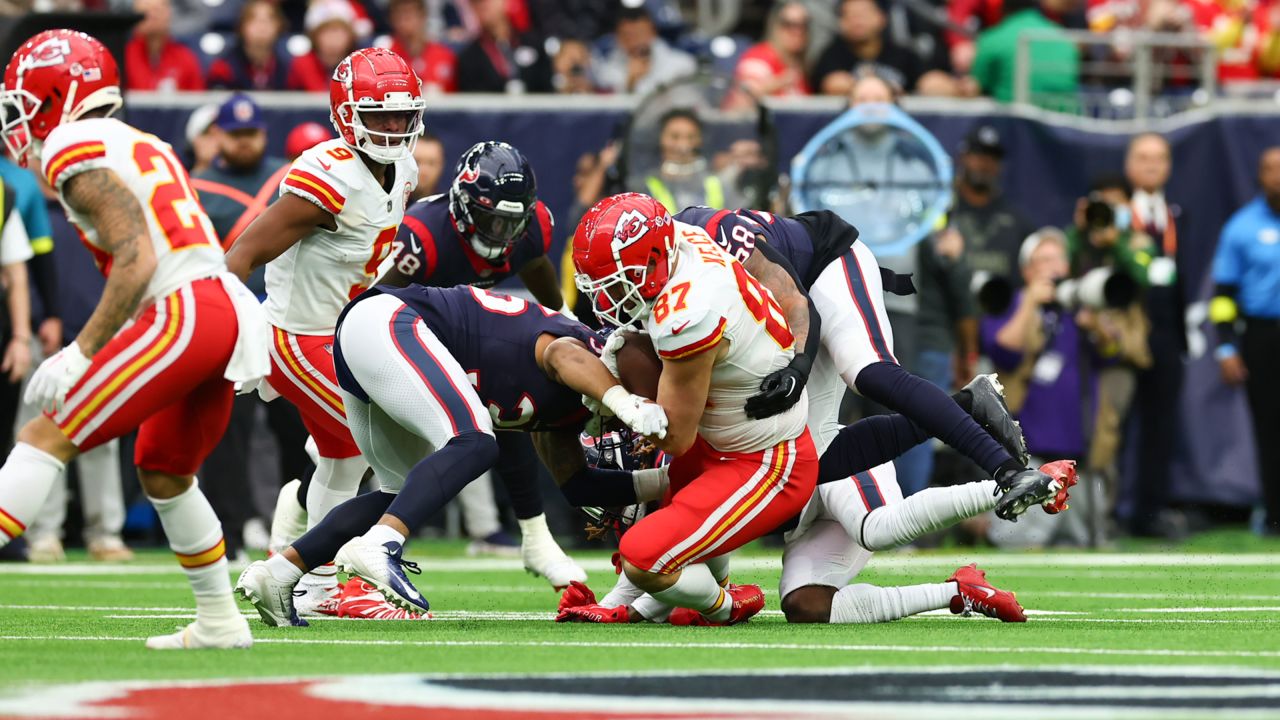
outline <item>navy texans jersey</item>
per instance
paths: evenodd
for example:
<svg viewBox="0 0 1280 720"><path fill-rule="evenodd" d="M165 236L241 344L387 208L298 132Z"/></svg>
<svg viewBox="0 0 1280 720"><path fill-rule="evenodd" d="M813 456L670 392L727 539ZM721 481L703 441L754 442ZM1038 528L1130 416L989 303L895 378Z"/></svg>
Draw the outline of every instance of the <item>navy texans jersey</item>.
<svg viewBox="0 0 1280 720"><path fill-rule="evenodd" d="M849 251L857 237L857 230L827 212L803 213L793 217L781 217L768 212L747 209L721 210L698 206L685 209L675 215L674 220L702 227L720 246L742 263L750 257L759 234L788 260L808 290L829 264Z"/></svg>
<svg viewBox="0 0 1280 720"><path fill-rule="evenodd" d="M591 415L583 405L580 393L550 379L539 367L534 354L537 340L541 333L578 338L599 354L601 339L586 326L539 305L520 299L471 287L434 288L415 284L407 287L375 286L350 304L348 309L364 299L381 293L395 296L418 314L464 370L480 398L490 412L495 430L526 432L559 429L579 429ZM335 352L335 365L341 387L359 397L368 400L347 371L340 352Z"/></svg>
<svg viewBox="0 0 1280 720"><path fill-rule="evenodd" d="M408 208L395 238L391 255L395 267L413 283L436 287L450 287L463 284L486 288L520 271L528 262L544 255L549 251L554 225L551 213L541 201L537 202L533 215L524 234L515 242L511 253L502 265L495 265L475 253L467 242L455 229L449 214L449 204L447 195L435 195L418 201Z"/></svg>

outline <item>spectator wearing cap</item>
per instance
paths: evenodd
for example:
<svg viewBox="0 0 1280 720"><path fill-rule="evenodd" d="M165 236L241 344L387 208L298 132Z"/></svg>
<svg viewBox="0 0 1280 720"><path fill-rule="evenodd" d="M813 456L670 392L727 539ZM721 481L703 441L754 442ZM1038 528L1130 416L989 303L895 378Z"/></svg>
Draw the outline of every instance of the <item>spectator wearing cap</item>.
<svg viewBox="0 0 1280 720"><path fill-rule="evenodd" d="M1004 7L1005 17L995 26L980 33L977 39L972 74L984 94L1003 102L1012 102L1015 95L1015 79L1020 38L1025 33L1053 34L1062 32L1062 26L1054 20L1074 11L1080 4L1079 0L1006 0ZM1037 38L1029 43L1029 90L1031 103L1050 109L1069 111L1076 109L1080 66L1079 50L1075 44L1065 38Z"/></svg>
<svg viewBox="0 0 1280 720"><path fill-rule="evenodd" d="M200 199L224 246L229 246L247 223L273 199L278 182L270 181L285 165L284 159L266 156L267 132L266 121L261 109L247 93L235 93L220 106L213 124L217 145L217 154L210 167L194 175L193 185L200 191ZM251 278L249 286L261 295L266 291Z"/></svg>
<svg viewBox="0 0 1280 720"><path fill-rule="evenodd" d="M838 34L821 53L813 71L810 85L822 94L847 96L852 89L856 67L866 64L875 65L880 72L892 76L895 82L909 92L928 95L956 95L960 90L954 78L944 68L927 66L917 53L894 42L887 32L887 15L875 0L843 0L840 5Z"/></svg>
<svg viewBox="0 0 1280 720"><path fill-rule="evenodd" d="M1270 147L1261 155L1258 171L1261 194L1232 215L1222 231L1213 266L1213 276L1217 287L1210 308L1210 318L1217 326L1219 343L1215 352L1225 382L1234 385L1245 384L1251 411L1264 497L1264 534L1280 537L1280 441L1280 374L1276 370L1276 358L1280 356L1280 147ZM1243 321L1243 334L1237 336L1237 320Z"/></svg>
<svg viewBox="0 0 1280 720"><path fill-rule="evenodd" d="M190 175L194 176L209 168L218 153L218 140L214 124L220 105L210 103L199 107L192 111L187 121L184 132L186 143L183 155L184 164Z"/></svg>
<svg viewBox="0 0 1280 720"><path fill-rule="evenodd" d="M317 122L306 122L294 128L286 137L285 150L287 158L291 162L307 150L320 143L333 138L335 134L327 127Z"/></svg>
<svg viewBox="0 0 1280 720"><path fill-rule="evenodd" d="M1034 229L1024 215L1006 199L1001 189L1005 149L998 131L994 126L981 124L972 129L963 141L958 159L955 180L955 202L949 217L951 224L965 240L965 253L973 273L1004 280L1014 286L1020 285L1017 261L1019 248L1024 240Z"/></svg>
<svg viewBox="0 0 1280 720"><path fill-rule="evenodd" d="M278 41L285 27L284 17L276 3L271 0L250 0L241 9L237 25L235 42L212 63L208 76L208 87L219 89L246 90L282 90L287 87L288 66L279 52Z"/></svg>
<svg viewBox="0 0 1280 720"><path fill-rule="evenodd" d="M610 92L644 94L667 82L695 73L698 65L692 56L670 46L658 36L654 21L645 6L621 8L618 12L615 28L615 47L602 59L596 63L597 85Z"/></svg>
<svg viewBox="0 0 1280 720"><path fill-rule="evenodd" d="M472 5L481 29L479 35L459 53L457 71L457 89L462 92L508 93L512 94L552 92L552 66L541 41L531 35L518 32L508 15L505 0L473 0Z"/></svg>
<svg viewBox="0 0 1280 720"><path fill-rule="evenodd" d="M179 91L197 91L205 89L205 81L199 61L193 51L172 38L170 25L172 17L171 0L134 0L134 10L143 15L125 49L124 54L127 90Z"/></svg>
<svg viewBox="0 0 1280 720"><path fill-rule="evenodd" d="M287 85L289 89L316 92L328 92L333 71L344 58L357 48L356 12L346 0L318 0L309 6L305 19L305 28L311 43L311 48L309 52L294 59L289 71Z"/></svg>
<svg viewBox="0 0 1280 720"><path fill-rule="evenodd" d="M445 45L430 41L427 37L427 13L425 0L391 0L388 7L388 17L392 33L392 44L390 49L406 61L422 81L424 91L434 93L448 93L456 90L456 59L453 52Z"/></svg>
<svg viewBox="0 0 1280 720"><path fill-rule="evenodd" d="M767 39L747 50L740 59L735 70L735 79L758 97L775 96L803 96L811 93L806 74L805 62L810 40L810 15L804 4L796 0L790 0L777 4L770 16L767 28Z"/></svg>

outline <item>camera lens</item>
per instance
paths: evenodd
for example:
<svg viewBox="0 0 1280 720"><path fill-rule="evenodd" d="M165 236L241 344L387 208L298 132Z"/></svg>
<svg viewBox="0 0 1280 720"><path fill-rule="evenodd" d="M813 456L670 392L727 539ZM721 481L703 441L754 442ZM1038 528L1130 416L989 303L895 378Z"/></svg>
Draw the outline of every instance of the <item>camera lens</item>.
<svg viewBox="0 0 1280 720"><path fill-rule="evenodd" d="M1110 204L1100 200L1090 200L1085 210L1085 216L1086 224L1089 229L1104 229L1110 227L1114 224L1115 214L1113 209Z"/></svg>

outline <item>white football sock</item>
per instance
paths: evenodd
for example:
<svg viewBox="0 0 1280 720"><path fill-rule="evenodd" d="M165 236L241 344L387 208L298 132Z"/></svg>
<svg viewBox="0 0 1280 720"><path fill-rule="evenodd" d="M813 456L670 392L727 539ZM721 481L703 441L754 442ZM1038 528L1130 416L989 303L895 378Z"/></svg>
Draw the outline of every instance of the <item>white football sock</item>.
<svg viewBox="0 0 1280 720"><path fill-rule="evenodd" d="M852 527L845 520L854 514L839 512L837 508L827 507L862 546L873 551L886 549L906 544L926 534L949 527L962 520L979 515L994 508L998 499L993 495L996 487L995 481L989 480L948 487L928 488L894 503L874 509Z"/></svg>
<svg viewBox="0 0 1280 720"><path fill-rule="evenodd" d="M667 605L694 609L714 621L724 621L728 619L732 605L728 598L727 594L704 563L689 564L682 569L680 578L671 587L651 594L653 598Z"/></svg>
<svg viewBox="0 0 1280 720"><path fill-rule="evenodd" d="M306 505L308 530L313 529L335 507L355 497L368 464L361 455L350 458L338 459L320 457L307 492Z"/></svg>
<svg viewBox="0 0 1280 720"><path fill-rule="evenodd" d="M406 541L406 537L389 526L380 524L376 524L366 532L363 537L371 542L379 545L383 545L388 542L393 542L403 545Z"/></svg>
<svg viewBox="0 0 1280 720"><path fill-rule="evenodd" d="M12 450L0 471L0 547L4 547L9 542L23 533L36 517L55 483L64 469L64 464L52 456L26 443L18 442Z"/></svg>
<svg viewBox="0 0 1280 720"><path fill-rule="evenodd" d="M710 571L720 586L726 587L729 581L730 559L730 555L724 555L706 560L704 563Z"/></svg>
<svg viewBox="0 0 1280 720"><path fill-rule="evenodd" d="M666 623L674 607L647 594L642 594L630 603L632 610L649 622L656 623Z"/></svg>
<svg viewBox="0 0 1280 720"><path fill-rule="evenodd" d="M947 608L958 591L955 582L948 583L893 587L880 587L867 584L856 584L840 589L833 598L829 622L861 624L891 621L926 611Z"/></svg>
<svg viewBox="0 0 1280 720"><path fill-rule="evenodd" d="M337 583L337 569L335 563L331 562L312 569L305 574L300 582L305 586L336 587Z"/></svg>
<svg viewBox="0 0 1280 720"><path fill-rule="evenodd" d="M196 601L197 623L218 625L242 620L233 598L226 557L222 527L214 511L199 488L198 481L193 479L192 485L182 493L170 499L148 498L158 514L171 548L177 556L191 585Z"/></svg>
<svg viewBox="0 0 1280 720"><path fill-rule="evenodd" d="M517 520L522 540L522 544L531 545L542 543L548 541L555 542L548 526L545 514L540 514L530 518Z"/></svg>
<svg viewBox="0 0 1280 720"><path fill-rule="evenodd" d="M304 571L298 568L292 563L285 559L282 554L275 554L266 561L266 568L276 581L293 586L297 584L304 575Z"/></svg>
<svg viewBox="0 0 1280 720"><path fill-rule="evenodd" d="M600 605L611 608L626 605L634 605L635 601L645 593L630 581L626 574L622 572L612 590L599 601Z"/></svg>

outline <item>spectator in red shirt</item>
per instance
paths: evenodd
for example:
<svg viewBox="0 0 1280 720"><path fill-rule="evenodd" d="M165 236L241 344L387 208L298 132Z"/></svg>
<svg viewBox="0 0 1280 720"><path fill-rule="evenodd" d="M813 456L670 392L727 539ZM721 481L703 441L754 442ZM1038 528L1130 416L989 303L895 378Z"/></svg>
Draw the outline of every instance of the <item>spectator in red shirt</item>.
<svg viewBox="0 0 1280 720"><path fill-rule="evenodd" d="M452 51L446 46L428 40L426 30L427 17L425 0L391 0L388 6L388 18L393 37L391 50L402 57L422 80L424 91L438 93L454 92L456 88L456 60Z"/></svg>
<svg viewBox="0 0 1280 720"><path fill-rule="evenodd" d="M286 22L277 4L271 0L249 0L242 8L239 18L236 43L214 61L209 72L209 87L219 89L250 90L284 90L287 83L287 65L279 55L277 43Z"/></svg>
<svg viewBox="0 0 1280 720"><path fill-rule="evenodd" d="M170 0L134 0L134 10L143 15L125 49L126 86L128 90L197 91L206 89L203 74L197 56L188 48L173 39L170 34L172 11Z"/></svg>
<svg viewBox="0 0 1280 720"><path fill-rule="evenodd" d="M810 17L805 5L797 0L778 3L774 10L768 26L767 40L752 47L743 54L735 70L735 77L743 86L759 97L809 95L811 91L806 79L805 56L809 46L809 31Z"/></svg>
<svg viewBox="0 0 1280 720"><path fill-rule="evenodd" d="M304 24L311 42L311 51L294 59L289 71L288 88L294 90L328 92L333 71L342 60L357 48L356 12L346 0L317 0L308 8Z"/></svg>

